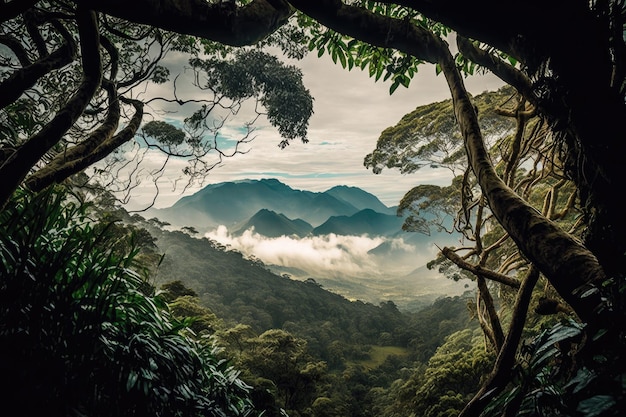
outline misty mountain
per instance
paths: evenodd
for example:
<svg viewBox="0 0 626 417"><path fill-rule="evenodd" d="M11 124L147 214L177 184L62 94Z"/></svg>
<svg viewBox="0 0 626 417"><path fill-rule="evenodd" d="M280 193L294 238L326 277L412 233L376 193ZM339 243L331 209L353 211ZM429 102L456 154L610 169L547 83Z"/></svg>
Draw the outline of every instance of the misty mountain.
<svg viewBox="0 0 626 417"><path fill-rule="evenodd" d="M359 208L367 197L363 195L364 191L352 190L341 192L341 199L326 192L321 193L294 189L275 179L261 179L219 183L210 185L190 196L183 197L169 208L151 210L150 215L177 226L193 226L202 232L223 224L230 228L250 218L263 208L281 214L290 219L301 219L315 226L320 225L332 216L351 215L360 210L349 201L359 201ZM377 203L378 208L382 203L372 195L369 200Z"/></svg>
<svg viewBox="0 0 626 417"><path fill-rule="evenodd" d="M321 225L313 229L313 235L323 235L333 233L341 235L360 235L365 234L373 236L389 236L398 233L402 226L403 218L393 215L383 214L368 208L360 211L350 216L333 216Z"/></svg>
<svg viewBox="0 0 626 417"><path fill-rule="evenodd" d="M375 196L357 187L353 187L342 185L338 185L326 191L325 194L328 194L355 207L359 210L370 209L380 213L392 215L396 215L396 208L394 207L390 208L385 205Z"/></svg>
<svg viewBox="0 0 626 417"><path fill-rule="evenodd" d="M281 213L277 213L267 209L261 209L249 219L231 230L233 235L238 236L242 234L247 230L253 228L255 232L267 237L294 236L303 237L307 235L313 230L313 226L304 220L298 219L291 220Z"/></svg>

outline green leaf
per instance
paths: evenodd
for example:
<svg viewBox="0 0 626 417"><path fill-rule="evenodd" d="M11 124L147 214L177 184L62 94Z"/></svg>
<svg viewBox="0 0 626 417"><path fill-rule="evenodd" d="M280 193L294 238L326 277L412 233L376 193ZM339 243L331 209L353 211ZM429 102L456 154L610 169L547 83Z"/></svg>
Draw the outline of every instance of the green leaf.
<svg viewBox="0 0 626 417"><path fill-rule="evenodd" d="M566 388L574 387L572 393L576 393L586 388L595 378L597 376L586 368L580 368L574 378L573 378L565 385L565 389Z"/></svg>
<svg viewBox="0 0 626 417"><path fill-rule="evenodd" d="M400 83L399 84L398 78L396 78L390 87L389 92L390 95L393 94L398 87Z"/></svg>
<svg viewBox="0 0 626 417"><path fill-rule="evenodd" d="M612 396L608 395L597 395L580 402L576 410L580 412L586 417L595 417L600 415L604 412L608 410L616 404L615 400Z"/></svg>
<svg viewBox="0 0 626 417"><path fill-rule="evenodd" d="M337 55L341 64L343 68L346 68L346 58L344 53L343 50L339 49L337 51Z"/></svg>
<svg viewBox="0 0 626 417"><path fill-rule="evenodd" d="M126 389L127 391L131 391L135 386L137 382L139 376L136 372L132 371L131 371L128 376L126 384Z"/></svg>

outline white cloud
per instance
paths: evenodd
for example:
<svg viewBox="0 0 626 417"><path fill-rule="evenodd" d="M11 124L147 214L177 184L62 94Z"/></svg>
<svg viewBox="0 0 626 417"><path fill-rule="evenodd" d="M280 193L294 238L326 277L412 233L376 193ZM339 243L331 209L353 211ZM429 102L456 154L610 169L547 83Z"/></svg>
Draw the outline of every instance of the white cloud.
<svg viewBox="0 0 626 417"><path fill-rule="evenodd" d="M333 234L318 236L311 236L303 238L284 236L273 238L262 236L251 229L238 236L231 235L225 226L220 226L215 230L206 234L205 236L240 252L247 256L253 255L262 260L265 264L283 266L289 268L296 268L316 277L377 277L390 276L399 271L407 272L427 262L433 256L432 252L418 255L414 247L405 243L400 239L393 239L392 246L398 251L404 251L413 254L415 263L411 265L396 265L395 269L389 269L393 263L383 264L368 253L386 240L382 237L354 236L345 236Z"/></svg>
<svg viewBox="0 0 626 417"><path fill-rule="evenodd" d="M225 226L220 226L216 231L207 234L208 237L242 252L247 255L254 255L266 263L302 269L315 274L346 274L351 276L362 273L373 268L375 264L368 259L367 251L377 246L383 242L383 238L373 238L354 236L339 236L334 234L301 238L285 236L274 238L268 238L260 235L249 229L240 236L231 236Z"/></svg>

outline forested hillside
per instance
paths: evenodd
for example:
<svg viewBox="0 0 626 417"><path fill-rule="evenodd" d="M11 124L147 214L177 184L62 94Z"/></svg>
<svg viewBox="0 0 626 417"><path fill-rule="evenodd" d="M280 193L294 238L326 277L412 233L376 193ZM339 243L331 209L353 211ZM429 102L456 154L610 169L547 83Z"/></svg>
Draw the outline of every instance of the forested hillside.
<svg viewBox="0 0 626 417"><path fill-rule="evenodd" d="M154 276L154 284L164 289L175 314L196 319L195 331L216 336L219 343L227 347L226 354L233 355L243 373L244 380L264 392L260 387L270 388L274 397L264 397L272 407L286 408L291 415L306 415L310 406L315 409L314 415L326 415L328 408L347 416L363 416L390 401L392 382L397 380L401 374L410 375L409 369L424 370L429 360L450 335L463 330L476 330L479 324L469 315L468 304L474 297L471 291L464 297L443 297L431 304L425 301L420 310L412 313L399 311L392 300L376 305L358 300L352 301L326 290L314 280L298 281L272 273L257 259L248 259L216 242L196 235L193 230L165 231L158 219L146 220L137 215L130 216L118 210L118 214L134 227L150 231L157 252L164 255ZM290 355L289 373L277 373L285 354ZM478 337L468 346L480 343Z"/></svg>
<svg viewBox="0 0 626 417"><path fill-rule="evenodd" d="M306 281L298 281L272 273L257 259L247 259L240 254L206 238L197 238L181 231L166 231L154 226L154 222L143 223L154 237L157 249L164 257L155 276L155 285L159 286L172 281L179 281L197 293L201 304L217 314L229 325L240 323L248 325L257 333L274 328L289 328L295 335L313 340L334 340L354 345L383 344L405 346L418 332L408 324L409 316L400 312L391 299L376 305L360 300L350 301L340 295L326 290L312 278ZM451 309L449 319L460 314L457 309Z"/></svg>

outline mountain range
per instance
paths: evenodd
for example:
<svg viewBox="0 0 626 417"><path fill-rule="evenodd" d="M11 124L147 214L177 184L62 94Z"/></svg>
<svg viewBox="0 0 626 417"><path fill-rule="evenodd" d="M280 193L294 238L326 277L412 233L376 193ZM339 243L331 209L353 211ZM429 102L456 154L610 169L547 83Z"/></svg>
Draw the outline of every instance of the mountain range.
<svg viewBox="0 0 626 417"><path fill-rule="evenodd" d="M388 207L375 196L357 187L337 186L323 192L316 192L294 189L276 179L262 179L218 183L210 185L190 196L183 197L170 207L161 209L153 209L150 214L177 227L192 226L202 233L221 225L225 226L234 233L240 233L254 226L256 232L269 237L294 234L298 236L333 233L342 234L376 234L389 235L401 231L402 219L396 216L396 207Z"/></svg>
<svg viewBox="0 0 626 417"><path fill-rule="evenodd" d="M396 207L388 207L375 196L359 188L340 185L323 192L316 192L294 189L276 179L262 179L219 183L210 185L192 195L184 197L168 208L152 210L148 215L170 224L170 229L181 229L189 227L231 249L240 252L247 257L259 259L274 273L302 281L313 278L327 288L348 298L372 301L391 299L406 307L418 297L462 294L466 289L463 284L449 280L436 271L428 270L424 265L435 256L434 243L440 246L453 245L455 240L448 233L436 232L430 235L402 231L403 218L396 215Z"/></svg>

